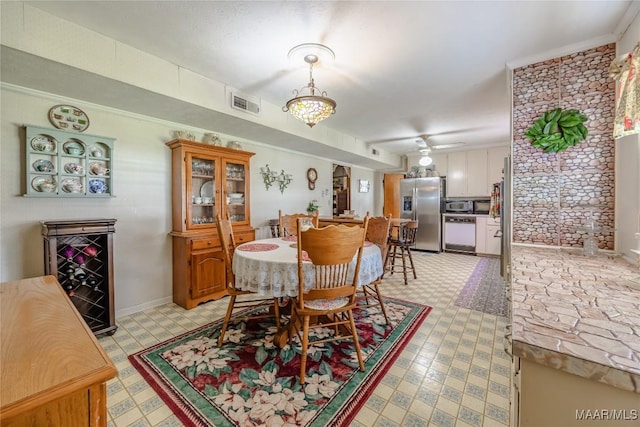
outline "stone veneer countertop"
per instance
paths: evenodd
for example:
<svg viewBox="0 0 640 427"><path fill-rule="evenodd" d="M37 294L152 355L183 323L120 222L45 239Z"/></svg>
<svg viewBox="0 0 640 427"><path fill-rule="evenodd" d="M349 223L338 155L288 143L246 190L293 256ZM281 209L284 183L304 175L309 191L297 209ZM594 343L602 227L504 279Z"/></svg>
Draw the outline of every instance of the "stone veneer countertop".
<svg viewBox="0 0 640 427"><path fill-rule="evenodd" d="M512 252L512 333L514 355L550 367L640 394L640 290L625 286L625 282L640 275L640 269L619 257L602 254L594 257L585 257L579 249L544 248L519 246L513 245Z"/></svg>

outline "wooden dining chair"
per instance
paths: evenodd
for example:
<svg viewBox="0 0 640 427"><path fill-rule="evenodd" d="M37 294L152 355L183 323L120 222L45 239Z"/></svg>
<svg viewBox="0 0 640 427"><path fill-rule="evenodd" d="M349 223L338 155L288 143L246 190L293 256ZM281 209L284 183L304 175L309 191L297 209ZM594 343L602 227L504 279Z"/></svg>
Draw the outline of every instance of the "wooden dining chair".
<svg viewBox="0 0 640 427"><path fill-rule="evenodd" d="M397 237L392 237L389 241L389 246L384 263L385 268L391 275L395 272L402 272L404 277L404 284L408 285L408 278L407 271L411 271L415 280L417 276L411 252L411 247L415 245L415 240L418 227L418 221L410 221L400 225ZM401 257L402 265L396 264L396 258ZM410 266L407 265L407 257L410 263Z"/></svg>
<svg viewBox="0 0 640 427"><path fill-rule="evenodd" d="M238 300L238 297L246 295L256 295L255 292L242 290L235 287L235 277L232 266L233 255L236 246L231 223L228 219L222 219L219 214L216 214L216 225L225 263L226 273L226 289L229 295L229 301L226 313L221 330L218 342L218 347L222 346L227 328L232 319L235 321L245 321L251 319L270 318L275 316L276 326L280 328L280 317L278 299L273 297L265 298L253 298L245 300ZM254 315L233 316L233 312L237 309L257 308L258 307L267 307L267 312Z"/></svg>
<svg viewBox="0 0 640 427"><path fill-rule="evenodd" d="M343 225L331 225L319 229L313 228L303 232L298 226L298 294L292 303L291 325L302 325L302 332L298 327L295 331L290 331L290 343L294 332L299 337L301 344L300 384L305 384L306 365L308 348L312 345L334 341L352 339L358 359L360 372L365 370L352 310L356 307L356 290L368 219L366 219L363 227L350 227ZM320 327L333 327L335 335L309 342L309 330ZM311 261L314 272L314 283L309 284L305 280L305 267L309 267ZM356 256L355 270L352 278L349 274L349 267Z"/></svg>
<svg viewBox="0 0 640 427"><path fill-rule="evenodd" d="M366 232L365 240L377 245L380 249L382 261L386 260L391 222L391 217L379 216L381 217L373 217L369 218L368 225ZM390 325L389 321L379 288L381 282L384 275L384 265L383 268L383 273L371 283L362 285L358 291L362 296L358 303L358 307L367 308L379 305L387 324Z"/></svg>
<svg viewBox="0 0 640 427"><path fill-rule="evenodd" d="M310 218L314 227L318 228L319 223L319 219L317 211L313 214L296 213L294 214L283 214L281 210L279 210L279 223L280 237L291 236L297 236L297 222L298 218Z"/></svg>

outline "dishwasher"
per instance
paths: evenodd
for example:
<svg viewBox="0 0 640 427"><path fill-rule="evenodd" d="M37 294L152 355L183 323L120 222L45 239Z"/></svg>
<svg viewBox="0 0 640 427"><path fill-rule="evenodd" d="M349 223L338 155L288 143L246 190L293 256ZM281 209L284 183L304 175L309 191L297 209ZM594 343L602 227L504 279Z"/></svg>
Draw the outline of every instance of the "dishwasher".
<svg viewBox="0 0 640 427"><path fill-rule="evenodd" d="M444 251L451 251L469 253L475 254L476 248L476 217L464 215L466 216L444 215Z"/></svg>

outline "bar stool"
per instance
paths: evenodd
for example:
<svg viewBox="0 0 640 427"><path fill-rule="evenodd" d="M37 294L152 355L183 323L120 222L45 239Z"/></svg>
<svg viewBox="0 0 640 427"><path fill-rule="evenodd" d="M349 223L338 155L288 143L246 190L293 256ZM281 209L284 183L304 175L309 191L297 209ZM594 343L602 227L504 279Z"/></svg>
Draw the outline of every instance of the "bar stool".
<svg viewBox="0 0 640 427"><path fill-rule="evenodd" d="M392 276L394 272L402 272L404 277L404 284L408 285L407 271L411 270L415 280L417 277L411 252L411 247L414 246L418 225L418 221L410 221L400 226L397 237L391 237L389 240L389 246L384 264L386 269ZM399 256L402 260L402 265L396 265L396 260ZM406 258L409 258L410 266L407 266Z"/></svg>
<svg viewBox="0 0 640 427"><path fill-rule="evenodd" d="M280 234L279 219L270 219L268 222L270 229L272 239L273 238L277 237L281 237Z"/></svg>

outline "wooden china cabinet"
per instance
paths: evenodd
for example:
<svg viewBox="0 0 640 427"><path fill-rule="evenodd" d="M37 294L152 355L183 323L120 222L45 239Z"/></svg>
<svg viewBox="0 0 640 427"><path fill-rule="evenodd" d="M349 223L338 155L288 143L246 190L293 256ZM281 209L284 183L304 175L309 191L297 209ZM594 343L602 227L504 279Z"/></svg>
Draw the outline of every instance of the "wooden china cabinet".
<svg viewBox="0 0 640 427"><path fill-rule="evenodd" d="M254 153L181 139L177 139L166 143L172 149L172 230L170 234L173 238L173 302L189 310L201 303L226 296L226 274L222 250L217 234L215 222L216 214L231 220L237 244L255 239L255 231L250 224L250 159Z"/></svg>

